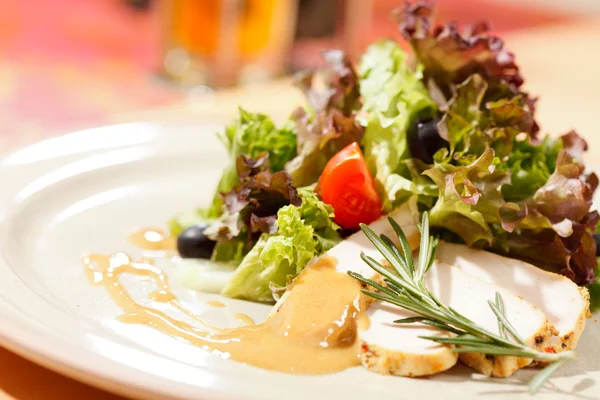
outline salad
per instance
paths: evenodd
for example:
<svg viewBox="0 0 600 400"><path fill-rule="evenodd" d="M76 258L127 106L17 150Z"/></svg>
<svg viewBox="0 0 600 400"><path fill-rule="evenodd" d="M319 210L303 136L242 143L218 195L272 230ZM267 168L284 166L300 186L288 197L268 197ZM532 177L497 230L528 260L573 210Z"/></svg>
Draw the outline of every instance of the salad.
<svg viewBox="0 0 600 400"><path fill-rule="evenodd" d="M307 106L296 109L285 124L278 126L266 115L241 109L237 118L219 135L229 155L229 164L218 183L212 203L208 207L175 216L169 223L171 235L178 237L178 251L183 258L205 258L221 264L230 274L219 288L225 296L263 302L274 302L313 258L326 252L347 236L414 197L421 212L428 211L431 228L445 240L527 261L541 268L564 275L580 286L589 286L593 301L600 301L600 284L596 280L597 261L594 234L599 214L590 207L599 178L586 170L581 157L588 145L574 130L559 137L543 135L535 118L536 98L523 89L523 79L513 56L482 22L459 29L455 23L434 27L431 23L432 4L418 1L395 15L400 32L413 48L410 56L392 39L381 40L368 47L355 67L340 50L323 51L324 68L298 75L296 84L306 94Z"/></svg>
<svg viewBox="0 0 600 400"><path fill-rule="evenodd" d="M87 255L82 260L90 283L103 287L123 313L116 318L123 323L142 325L219 356L261 368L293 374L330 374L359 366L379 374L416 377L433 375L453 368L459 361L485 376L508 377L523 367L544 366L528 385L534 394L555 371L577 357L575 351L591 314L589 308L600 300L595 234L599 214L590 208L599 179L585 170L581 157L588 145L573 131L556 138L541 133L535 118L535 99L522 89L523 81L513 56L482 22L460 30L456 24L431 27L432 3L419 1L406 4L395 14L401 33L414 49L410 56L393 40L382 40L369 46L356 67L338 50L324 52L325 68L301 74L296 81L306 95L307 105L294 111L287 122L278 127L268 116L240 109L238 117L219 135L229 154L229 164L222 174L209 206L173 217L169 222L170 237L148 230L133 234L129 240L147 250L171 249L176 241L179 278L186 287L258 302L275 303L264 321L256 324L247 314L234 314L242 326L218 328L184 305L171 289L168 277L146 253L137 261L124 253ZM119 276L134 274L154 289L141 300L129 292ZM211 299L206 305L225 308L225 303Z"/></svg>

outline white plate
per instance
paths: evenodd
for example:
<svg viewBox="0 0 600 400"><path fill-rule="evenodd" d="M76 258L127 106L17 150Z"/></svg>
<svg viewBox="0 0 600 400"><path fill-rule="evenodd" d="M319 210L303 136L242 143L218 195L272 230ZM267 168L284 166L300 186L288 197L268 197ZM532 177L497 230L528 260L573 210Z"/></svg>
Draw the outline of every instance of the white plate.
<svg viewBox="0 0 600 400"><path fill-rule="evenodd" d="M147 328L117 323L114 318L120 313L101 288L91 286L86 279L79 260L83 253L125 251L135 255L137 251L126 243L126 235L136 228L162 224L172 213L190 209L210 199L214 185L227 158L214 134L220 126L160 125L139 123L114 126L80 132L34 145L7 157L0 168L0 242L2 257L0 261L0 340L3 345L48 367L102 388L136 397L280 399L350 399L473 398L485 395L497 398L529 398L523 383L533 375L533 370L519 371L511 380L489 379L458 366L451 371L428 379L413 379L376 375L358 367L336 374L320 376L298 376L272 372L226 360L169 338ZM545 388L541 398L564 398L567 392L581 398L598 398L600 394L600 331L598 323L591 318L579 347L580 359L560 371L552 381L554 388ZM175 287L176 294L187 306L219 326L235 326L233 314L243 312L259 321L267 314L267 306L225 299L226 308L208 308L206 300L217 297ZM143 291L144 282L131 282L133 290Z"/></svg>

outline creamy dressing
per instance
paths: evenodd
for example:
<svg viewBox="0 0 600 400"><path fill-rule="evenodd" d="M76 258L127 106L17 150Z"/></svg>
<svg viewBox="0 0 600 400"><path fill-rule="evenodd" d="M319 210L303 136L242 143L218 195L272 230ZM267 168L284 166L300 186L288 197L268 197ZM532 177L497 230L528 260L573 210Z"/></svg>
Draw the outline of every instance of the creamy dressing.
<svg viewBox="0 0 600 400"><path fill-rule="evenodd" d="M217 300L210 300L212 301L207 301L207 305L211 306L212 307L220 308L225 307L225 304Z"/></svg>
<svg viewBox="0 0 600 400"><path fill-rule="evenodd" d="M253 319L247 315L242 313L236 313L234 316L236 319L245 325L255 325L255 323Z"/></svg>
<svg viewBox="0 0 600 400"><path fill-rule="evenodd" d="M237 314L236 318L247 325L238 328L228 329L219 329L208 324L183 307L171 293L166 276L148 260L134 262L126 254L118 253L112 256L90 255L83 260L90 281L105 288L112 299L124 312L117 319L125 323L140 324L148 326L172 337L213 352L223 357L267 369L300 374L322 374L340 371L360 364L357 329L368 326L368 319L363 312L366 307L366 298L360 293L360 283L347 275L335 270L335 258L322 257L303 270L295 280L285 302L264 323L256 325L249 317ZM158 289L150 295L156 301L169 303L209 328L200 328L173 318L162 311L141 304L135 301L121 284L119 278L124 273L151 278Z"/></svg>
<svg viewBox="0 0 600 400"><path fill-rule="evenodd" d="M133 233L129 237L129 241L135 246L145 250L158 251L175 251L177 248L177 238L170 235L169 230L162 228L146 228Z"/></svg>

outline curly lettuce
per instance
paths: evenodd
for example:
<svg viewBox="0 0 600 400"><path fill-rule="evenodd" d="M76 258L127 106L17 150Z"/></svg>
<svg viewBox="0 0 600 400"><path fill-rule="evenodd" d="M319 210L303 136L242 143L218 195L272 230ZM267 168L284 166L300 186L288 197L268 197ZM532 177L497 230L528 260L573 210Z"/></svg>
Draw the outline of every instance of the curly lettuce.
<svg viewBox="0 0 600 400"><path fill-rule="evenodd" d="M327 64L324 69L301 74L297 79L297 84L303 91L307 97L309 105L308 109L299 108L292 113L292 118L296 125L297 131L297 156L286 164L285 169L292 177L294 185L298 187L311 185L317 182L328 161L343 148L354 142L360 142L364 132L363 126L358 122L354 113L361 106L359 82L357 74L352 65L343 52L335 49L321 53Z"/></svg>
<svg viewBox="0 0 600 400"><path fill-rule="evenodd" d="M287 164L284 170L292 176L294 185L301 187L311 185L317 182L328 161L341 150L353 142L360 142L364 129L352 116L348 117L336 110L311 116L302 109L297 109L292 116L297 125L298 135L298 155Z"/></svg>
<svg viewBox="0 0 600 400"><path fill-rule="evenodd" d="M194 212L178 214L167 222L172 236L177 236L187 227L203 222L211 222L220 217L223 212L223 205L222 194L231 190L241 182L237 169L238 157L242 155L252 159L256 158L264 154L268 154L270 167L273 172L282 171L286 163L296 155L296 133L293 121L289 121L278 129L269 117L260 113L251 113L239 107L239 116L218 135L220 139L226 148L229 155L229 164L224 170L216 188L210 207L198 209Z"/></svg>
<svg viewBox="0 0 600 400"><path fill-rule="evenodd" d="M458 83L463 81L473 74L479 74L488 79L505 82L514 87L520 87L524 81L515 62L514 55L503 47L503 40L489 34L489 27L487 23L482 21L469 25L460 31L456 23L450 23L432 28L431 18L433 13L433 3L429 1L406 2L404 7L397 10L395 14L400 31L406 40L410 42L417 58L425 67L425 76L434 80L439 84ZM448 87L442 84L443 89Z"/></svg>
<svg viewBox="0 0 600 400"><path fill-rule="evenodd" d="M584 174L584 165L573 156L583 148L580 138L571 133L558 140L547 137L537 143L524 129L528 126L527 105L520 95L493 102L483 102L490 86L481 75L473 75L464 82L453 87L454 96L449 102L439 127L440 133L450 144L450 150L442 149L434 157L434 165L422 172L433 180L439 189L439 196L431 211L432 225L455 233L468 245L492 249L497 252L529 261L546 269L566 275L579 284L588 284L594 281L595 257L595 245L590 234L597 221L597 215L590 210L592 195L597 184L596 176Z"/></svg>
<svg viewBox="0 0 600 400"><path fill-rule="evenodd" d="M581 156L588 146L576 133L571 132L558 139L538 137L539 126L535 121L535 100L520 89L523 81L513 55L504 48L501 40L489 34L486 24L472 24L461 31L456 24L431 27L431 5L428 1L408 4L397 14L401 32L413 47L417 62L423 66L423 77L442 114L438 129L440 136L449 143L449 147L440 149L434 156L432 165L419 165L420 172L434 182L438 192L430 216L432 224L436 228L454 233L458 239L472 246L487 248L502 254L527 260L543 268L566 275L580 285L587 285L595 281L596 246L591 234L598 221L598 214L590 209L598 178L593 174L585 174Z"/></svg>
<svg viewBox="0 0 600 400"><path fill-rule="evenodd" d="M276 224L277 230L274 234L263 233L258 241L242 261L236 270L233 278L223 290L222 294L231 297L263 302L273 302L276 291L286 287L297 274L315 257L330 249L342 239L337 232L340 227L333 221L333 211L331 207L320 201L312 189L305 188L298 191L303 203L299 206L291 205L283 207L278 211Z"/></svg>
<svg viewBox="0 0 600 400"><path fill-rule="evenodd" d="M411 123L421 118L431 117L436 111L436 106L430 97L422 81L422 67L413 70L407 64L408 55L393 40L383 40L370 45L361 59L359 67L361 93L364 101L363 112L367 114L365 135L362 140L365 158L374 177L385 211L389 211L407 199L414 193L422 195L434 195L428 181L419 176L405 161L409 158L406 135Z"/></svg>
<svg viewBox="0 0 600 400"><path fill-rule="evenodd" d="M216 242L211 259L215 261L234 263L239 263L246 254L258 240L261 233L273 233L277 231L276 221L278 211L283 207L291 204L300 207L301 201L296 189L291 183L291 178L285 171L271 172L268 152L263 152L253 159L241 154L236 160L236 174L241 182L230 190L219 195L223 202L221 215L213 221L205 231L205 235Z"/></svg>
<svg viewBox="0 0 600 400"><path fill-rule="evenodd" d="M270 165L273 172L281 171L286 163L296 155L296 135L294 126L291 122L278 129L270 118L260 113L251 113L239 108L239 117L231 124L225 130L219 137L228 151L230 158L230 166L225 169L216 189L216 193L208 213L209 217L219 216L221 209L222 201L219 194L230 190L240 182L236 168L236 159L242 154L250 158L255 158L265 151L269 156Z"/></svg>
<svg viewBox="0 0 600 400"><path fill-rule="evenodd" d="M330 111L335 109L341 111L343 115L350 116L355 110L359 109L361 104L360 97L361 96L357 74L351 62L341 50L327 50L320 53L326 63L326 67L318 70L310 70L301 72L296 76L295 83L302 90L306 97L310 108L310 114L317 114Z"/></svg>

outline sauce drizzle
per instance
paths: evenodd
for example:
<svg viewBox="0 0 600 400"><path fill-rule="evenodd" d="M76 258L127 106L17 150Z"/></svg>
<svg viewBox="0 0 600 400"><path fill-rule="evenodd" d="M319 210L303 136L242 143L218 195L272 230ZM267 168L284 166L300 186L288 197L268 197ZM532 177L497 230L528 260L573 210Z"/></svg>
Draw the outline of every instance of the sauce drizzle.
<svg viewBox="0 0 600 400"><path fill-rule="evenodd" d="M169 230L162 228L145 228L133 233L129 237L129 241L135 246L144 250L159 251L175 251L177 248L177 238L170 235Z"/></svg>
<svg viewBox="0 0 600 400"><path fill-rule="evenodd" d="M322 257L303 270L293 283L284 302L261 324L256 324L245 314L236 314L236 318L247 325L231 329L220 329L204 322L180 304L170 290L166 275L148 260L135 262L122 252L112 255L90 254L83 259L87 275L93 284L103 286L113 300L124 312L116 319L125 323L146 325L172 337L213 352L221 356L267 369L300 374L322 374L340 371L359 364L359 344L357 338L357 329L364 324L366 318L362 312L366 305L366 299L360 292L360 283L347 275L335 270L335 259L328 257ZM121 284L119 276L126 273L151 278L157 289L149 296L156 301L167 303L203 324L204 329L173 318L162 311L138 303Z"/></svg>
<svg viewBox="0 0 600 400"><path fill-rule="evenodd" d="M255 323L253 319L247 315L242 313L236 313L234 316L236 319L245 325L255 325Z"/></svg>

